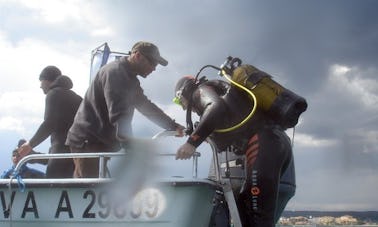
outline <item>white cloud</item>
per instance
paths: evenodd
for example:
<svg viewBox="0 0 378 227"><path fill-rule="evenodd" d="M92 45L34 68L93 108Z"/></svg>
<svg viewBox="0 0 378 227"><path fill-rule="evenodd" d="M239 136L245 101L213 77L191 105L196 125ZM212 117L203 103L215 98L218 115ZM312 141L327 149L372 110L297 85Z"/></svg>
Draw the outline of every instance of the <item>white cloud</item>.
<svg viewBox="0 0 378 227"><path fill-rule="evenodd" d="M336 140L328 139L318 139L310 135L298 133L296 133L295 136L295 146L308 147L313 147L311 148L320 147L327 147L335 145L338 143Z"/></svg>
<svg viewBox="0 0 378 227"><path fill-rule="evenodd" d="M91 1L83 0L79 1L73 0L20 0L16 1L12 1L12 3L18 2L21 5L31 10L32 11L33 19L40 23L55 25L59 24L68 23L73 26L77 26L81 27L84 31L88 31L88 33L95 37L100 36L110 37L115 34L114 30L109 25L110 23L104 17L98 16L98 12L101 12L101 9L98 9L96 4Z"/></svg>
<svg viewBox="0 0 378 227"><path fill-rule="evenodd" d="M2 109L0 116L0 130L4 130L17 132L23 135L29 135L32 133L31 130L35 130L43 119L44 101L44 97L41 93L43 92L36 93L35 91L21 91L19 92L7 92L0 94L0 105Z"/></svg>
<svg viewBox="0 0 378 227"><path fill-rule="evenodd" d="M7 86L6 90L11 89L23 90L26 88L31 90L36 88L39 89L38 75L45 66L50 65L55 65L62 70L62 73L71 77L74 81L74 86L77 85L74 80L79 80L81 88L77 90L85 90L88 84L89 78L89 54L75 52L73 56L69 53L63 53L53 47L45 45L42 41L31 39L25 39L16 45L12 45L11 43L4 40L0 40L0 47L3 47L3 53L0 57L0 61L8 63L3 65L2 69L0 69L1 75L7 75L6 77L2 76L0 80L4 84L14 83L19 86ZM6 73L2 73L4 69Z"/></svg>
<svg viewBox="0 0 378 227"><path fill-rule="evenodd" d="M376 130L372 130L364 128L359 128L361 129L353 129L349 131L346 135L346 140L349 146L353 148L358 147L361 152L366 153L377 153L378 151L378 131Z"/></svg>
<svg viewBox="0 0 378 227"><path fill-rule="evenodd" d="M43 118L44 104L45 97L40 87L38 76L42 69L48 65L55 65L62 70L63 74L67 75L73 80L74 86L74 90L82 96L85 92L89 82L89 52L85 59L83 59L83 53L77 53L76 56L69 53L63 53L53 47L49 46L38 40L29 39L25 39L15 45L6 40L6 36L0 36L0 47L2 50L0 57L0 61L4 63L0 69L0 101L0 105L2 110L0 114L1 128L6 129L20 131L25 131L25 128L32 130L37 128L34 124L40 123ZM14 119L18 119L16 125Z"/></svg>
<svg viewBox="0 0 378 227"><path fill-rule="evenodd" d="M19 2L26 7L36 10L39 16L43 18L47 23L57 23L62 22L69 18L80 19L81 15L79 8L80 4L75 4L75 1L67 0L47 0L43 1L39 0L20 0Z"/></svg>
<svg viewBox="0 0 378 227"><path fill-rule="evenodd" d="M11 40L12 36L5 30L0 30L0 48L2 52L0 59L2 66L0 70L0 103L1 107L0 120L2 123L2 129L22 131L26 128L36 129L36 125L43 118L44 102L44 96L41 91L38 76L42 69L48 65L55 65L61 69L62 73L68 76L73 80L74 86L73 90L83 97L89 83L89 75L90 53L92 46L89 46L87 52L82 52L87 48L82 44L76 43L70 39L65 39L64 43L60 43L56 46L48 44L49 40L41 40L26 34L15 42ZM30 19L37 25L52 23L64 29L68 23L73 26L79 26L83 28L83 32L87 31L96 36L113 34L110 26L103 26L108 24L104 18L97 16L96 5L89 1L55 1L27 0L10 1L2 0L0 3L11 3L13 6L17 4L30 10L30 14L36 16Z"/></svg>
<svg viewBox="0 0 378 227"><path fill-rule="evenodd" d="M110 37L114 34L114 32L111 27L107 27L103 28L99 28L93 29L94 30L90 32L91 35L95 37L107 36Z"/></svg>
<svg viewBox="0 0 378 227"><path fill-rule="evenodd" d="M358 100L362 103L368 108L372 108L378 111L378 81L375 79L366 78L365 74L371 73L358 68L348 67L349 66L334 64L336 65L331 66L330 71L329 79L331 86L338 90L341 94L351 95L353 98Z"/></svg>
<svg viewBox="0 0 378 227"><path fill-rule="evenodd" d="M0 130L6 130L15 131L23 133L24 131L24 127L23 127L21 122L17 119L13 117L7 116L8 117L4 117L0 118Z"/></svg>
<svg viewBox="0 0 378 227"><path fill-rule="evenodd" d="M38 94L34 91L23 91L19 92L6 92L0 95L0 105L2 108L1 114L9 114L18 116L23 115L26 113L29 115L40 115L43 109L44 105L44 97L42 94ZM13 111L17 108L17 112Z"/></svg>
<svg viewBox="0 0 378 227"><path fill-rule="evenodd" d="M334 75L338 76L343 75L350 71L351 69L349 67L341 65L336 65L338 64L334 65L331 67L331 71Z"/></svg>

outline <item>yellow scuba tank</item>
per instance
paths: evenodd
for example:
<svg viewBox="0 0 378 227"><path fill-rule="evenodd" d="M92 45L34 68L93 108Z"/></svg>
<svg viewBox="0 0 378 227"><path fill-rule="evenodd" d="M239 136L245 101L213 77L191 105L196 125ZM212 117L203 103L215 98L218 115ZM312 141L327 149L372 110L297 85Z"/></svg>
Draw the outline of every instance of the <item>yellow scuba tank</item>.
<svg viewBox="0 0 378 227"><path fill-rule="evenodd" d="M302 97L287 89L272 79L270 75L258 69L251 65L243 64L232 69L230 74L233 81L251 90L256 97L257 101L257 108L262 110L268 114L275 122L285 128L293 128L298 122L299 117L307 108L307 101Z"/></svg>

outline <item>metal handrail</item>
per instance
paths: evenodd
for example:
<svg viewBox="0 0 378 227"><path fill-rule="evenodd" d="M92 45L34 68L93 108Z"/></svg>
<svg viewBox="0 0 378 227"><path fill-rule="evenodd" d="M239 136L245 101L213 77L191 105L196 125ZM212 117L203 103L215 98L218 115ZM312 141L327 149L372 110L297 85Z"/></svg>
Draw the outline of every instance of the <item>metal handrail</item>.
<svg viewBox="0 0 378 227"><path fill-rule="evenodd" d="M198 152L194 152L193 157L192 173L192 177L195 178L199 177L198 176L198 159L201 155L202 154ZM158 153L159 156L176 156L176 154L174 153Z"/></svg>
<svg viewBox="0 0 378 227"><path fill-rule="evenodd" d="M47 154L36 154L28 155L22 158L18 163L15 168L16 172L20 170L21 166L22 166L26 163L31 160L42 159L57 159L80 158L99 158L99 178L105 178L106 173L105 169L106 167L105 162L105 158L119 156L123 156L127 155L127 152L98 152L96 153L69 153ZM221 181L220 171L220 167L218 161L218 155L217 148L214 142L209 139L207 139L211 147L213 153L213 157L215 172L216 181ZM192 174L193 178L198 178L198 159L202 154L196 151L193 155ZM163 131L158 133L151 138L154 140L160 138L171 136L175 136L177 132L173 131ZM156 155L163 156L175 156L175 153L159 153Z"/></svg>
<svg viewBox="0 0 378 227"><path fill-rule="evenodd" d="M105 158L109 157L120 156L124 156L128 154L126 153L114 152L104 152L100 153L72 153L50 154L36 154L28 155L22 158L18 163L15 168L16 172L20 170L21 166L31 160L42 159L57 159L80 158L99 158L99 178L104 178L105 176ZM193 178L197 178L198 176L198 158L202 155L198 152L193 153L193 163L192 170ZM156 155L161 156L174 156L177 154L171 153L159 153Z"/></svg>
<svg viewBox="0 0 378 227"><path fill-rule="evenodd" d="M22 166L27 162L31 160L40 159L58 159L79 158L99 158L99 178L104 178L105 176L105 171L104 159L107 157L122 156L126 155L126 153L114 152L103 152L99 153L69 153L47 154L36 154L28 155L22 158L18 163L15 168L16 172L20 170L21 166Z"/></svg>

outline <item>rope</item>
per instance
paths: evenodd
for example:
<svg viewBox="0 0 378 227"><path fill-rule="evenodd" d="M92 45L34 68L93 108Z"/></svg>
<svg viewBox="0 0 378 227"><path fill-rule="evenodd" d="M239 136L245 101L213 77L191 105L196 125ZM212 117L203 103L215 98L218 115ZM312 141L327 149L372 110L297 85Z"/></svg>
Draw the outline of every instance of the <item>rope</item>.
<svg viewBox="0 0 378 227"><path fill-rule="evenodd" d="M16 176L17 182L20 189L20 192L24 192L26 187L24 182L21 176L21 174L20 176L17 172Z"/></svg>

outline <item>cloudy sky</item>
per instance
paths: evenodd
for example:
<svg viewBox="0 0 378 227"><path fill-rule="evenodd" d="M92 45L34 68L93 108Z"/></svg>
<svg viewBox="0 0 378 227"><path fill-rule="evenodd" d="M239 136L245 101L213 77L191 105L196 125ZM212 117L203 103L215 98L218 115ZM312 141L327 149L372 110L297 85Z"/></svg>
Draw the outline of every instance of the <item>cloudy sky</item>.
<svg viewBox="0 0 378 227"><path fill-rule="evenodd" d="M39 86L38 75L45 65L56 65L74 81L74 91L83 96L89 83L90 51L107 41L113 51L127 52L134 43L140 40L150 41L158 45L161 53L169 62L168 67L160 67L147 79L141 80L147 95L183 125L186 114L171 102L174 84L182 75L195 74L204 64L220 65L228 55L240 57L246 63L251 64L271 74L279 82L307 99L309 106L295 130L294 147L297 175L297 194L289 204L288 210L378 210L378 197L376 193L378 186L378 16L378 2L371 0L360 1L356 0L314 1L292 0L283 1L203 0L186 1L164 0L137 1L119 0L104 1L96 0L45 0L0 0L0 169L7 169L10 165L10 153L20 138L30 139L42 120L44 109L44 96ZM161 130L138 114L134 121L135 134L142 137L150 137ZM203 72L210 78L217 78L216 72L210 70ZM43 152L47 151L48 141L35 149ZM170 146L171 152L175 151L175 146ZM203 151L204 158L210 153ZM292 129L287 132L292 138ZM204 145L201 150L210 149Z"/></svg>

